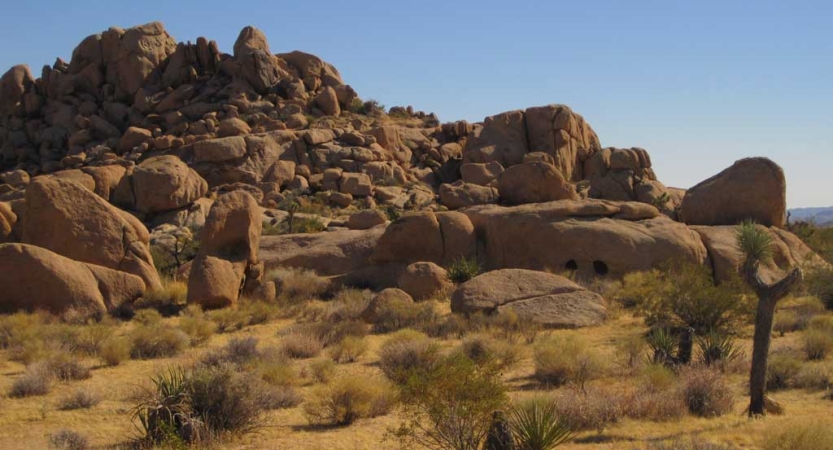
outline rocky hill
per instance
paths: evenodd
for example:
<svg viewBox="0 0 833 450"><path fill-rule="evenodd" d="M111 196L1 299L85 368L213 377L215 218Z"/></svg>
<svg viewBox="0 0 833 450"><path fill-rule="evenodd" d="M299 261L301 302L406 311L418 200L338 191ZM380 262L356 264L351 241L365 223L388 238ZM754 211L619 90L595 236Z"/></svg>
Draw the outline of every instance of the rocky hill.
<svg viewBox="0 0 833 450"><path fill-rule="evenodd" d="M417 285L437 279L437 269L461 258L477 258L486 269L513 268L575 272L587 275L617 277L679 259L710 266L719 280L737 267L740 256L734 246L733 225L749 218L768 228L777 242L777 256L768 268L772 274L815 257L809 249L783 228L786 220L786 184L782 168L766 158L746 158L687 191L664 186L654 171L647 150L605 148L587 120L566 106L554 104L500 113L473 124L461 121L440 124L437 117L402 106L384 110L374 101L363 101L333 66L315 56L298 51L274 54L261 31L248 26L241 31L231 55L220 52L216 43L200 37L195 43L177 43L158 22L124 30L115 28L87 37L76 47L69 62L58 60L35 78L27 66L14 66L0 80L0 244L0 284L14 287L0 292L0 310L47 308L56 312L112 313L160 285L151 253L152 245L177 254L182 243L198 240L202 245L177 275L189 279L189 301L213 308L235 303L242 290L248 295L275 296L276 286L259 282L265 269L281 265L306 267L345 283L381 288L413 281L411 263L434 263L417 271ZM303 217L328 230L317 234L260 235ZM569 320L545 318L538 308L530 315L546 323L569 324Z"/></svg>
<svg viewBox="0 0 833 450"><path fill-rule="evenodd" d="M788 210L789 217L791 221L800 221L811 222L820 226L829 226L833 225L833 207L814 207L810 208L797 208Z"/></svg>

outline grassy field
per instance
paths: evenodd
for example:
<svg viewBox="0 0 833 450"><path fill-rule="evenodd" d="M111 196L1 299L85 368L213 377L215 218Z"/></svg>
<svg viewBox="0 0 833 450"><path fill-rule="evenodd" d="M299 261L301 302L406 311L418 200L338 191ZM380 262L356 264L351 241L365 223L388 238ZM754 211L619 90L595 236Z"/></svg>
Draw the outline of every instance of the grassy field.
<svg viewBox="0 0 833 450"><path fill-rule="evenodd" d="M190 367L206 354L221 348L233 338L255 337L260 348L280 345L283 332L305 317L304 308L295 306L300 315L290 317L275 308L265 323L244 326L240 329L214 334L206 344L190 347L175 356L152 359L130 359L114 367L105 366L99 358L75 351L72 357L92 369L90 378L73 381L56 381L48 394L18 398L6 397L0 399L0 447L7 450L48 448L50 435L66 428L87 437L92 448L126 448L139 434L130 414L143 389L148 389L150 377L171 366ZM822 420L827 428L833 425L833 406L828 389L787 389L773 392L772 396L784 406L787 414L749 421L745 413L748 358L743 357L725 372L733 397L731 411L718 417L700 418L686 413L683 417L664 421L635 420L624 417L598 431L581 431L559 449L643 449L663 440L680 441L692 437L741 449L761 449L763 440L776 429ZM626 366L620 344L633 338L639 339L647 330L641 318L628 311L619 311L605 325L577 330L540 331L531 345L521 338L510 336L519 359L501 373L511 400L516 401L544 394L551 395L578 390L575 386L566 385L555 389L542 386L535 378L534 347L554 337L579 336L605 362L602 374L584 387L589 392L603 388L613 392L627 392L640 382L643 368ZM380 417L360 419L347 427L310 426L302 404L293 407L267 411L262 427L252 433L226 437L212 448L245 449L396 449L402 446L387 433L406 419L398 408ZM351 377L372 383L382 378L377 352L389 334L366 335L367 351L355 362L336 365L336 378ZM0 392L8 393L27 368L20 360L38 359L22 357L19 350L10 347L0 352ZM293 370L298 374L297 389L306 400L322 385L311 374L318 357L292 360ZM793 354L803 360L803 330L774 335L773 353ZM91 408L64 411L59 408L65 398L81 390L101 399ZM139 325L135 321L112 323L106 333L111 336L129 335ZM831 380L833 361L829 355L826 360L801 363L804 368L811 367ZM751 327L745 327L738 335L737 344L747 356L751 351ZM460 347L461 339L437 339L445 353ZM174 329L180 325L181 316L161 320L161 328ZM447 302L441 301L434 304L441 320L450 314ZM497 328L484 328L480 331L503 341L507 336ZM792 300L784 305L783 310L800 308L803 301ZM643 353L637 363L645 366ZM59 351L53 350L42 353L52 355ZM326 348L320 357L328 355ZM316 302L320 308L327 304Z"/></svg>

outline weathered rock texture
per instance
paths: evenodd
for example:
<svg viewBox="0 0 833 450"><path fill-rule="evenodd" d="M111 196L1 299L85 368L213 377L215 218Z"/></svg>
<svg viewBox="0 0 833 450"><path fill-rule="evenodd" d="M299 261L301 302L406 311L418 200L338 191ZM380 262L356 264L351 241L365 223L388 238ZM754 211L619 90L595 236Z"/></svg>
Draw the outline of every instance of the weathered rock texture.
<svg viewBox="0 0 833 450"><path fill-rule="evenodd" d="M476 313L499 314L508 310L515 312L522 323L532 322L551 328L573 328L597 325L603 322L607 316L606 302L601 296L585 289L563 277L543 272L518 269L503 269L489 272L478 276L460 286L452 295L451 306L453 312L469 314Z"/></svg>

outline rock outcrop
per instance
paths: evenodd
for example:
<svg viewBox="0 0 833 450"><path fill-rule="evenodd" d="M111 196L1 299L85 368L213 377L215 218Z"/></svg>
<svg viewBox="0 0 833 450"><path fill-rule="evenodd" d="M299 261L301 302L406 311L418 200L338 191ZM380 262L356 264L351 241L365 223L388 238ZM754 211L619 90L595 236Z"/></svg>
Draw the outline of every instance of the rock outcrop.
<svg viewBox="0 0 833 450"><path fill-rule="evenodd" d="M518 269L504 269L488 272L478 276L461 285L451 296L451 307L453 312L468 314L476 313L497 314L510 310L516 313L521 323L536 323L549 328L576 328L601 324L607 317L606 301L601 296L585 289L563 277L543 272Z"/></svg>
<svg viewBox="0 0 833 450"><path fill-rule="evenodd" d="M198 304L207 309L226 307L235 303L244 287L244 283L251 283L253 276L262 273L262 266L258 266L258 249L262 225L258 207L254 198L244 191L233 191L219 197L212 207L200 236L201 248L191 267L188 283L188 304Z"/></svg>
<svg viewBox="0 0 833 450"><path fill-rule="evenodd" d="M436 264L429 262L416 262L407 266L399 277L398 286L401 290L409 294L416 301L428 299L442 291L449 289L452 285L448 278L446 270Z"/></svg>
<svg viewBox="0 0 833 450"><path fill-rule="evenodd" d="M577 200L578 196L573 187L556 168L553 164L542 162L531 162L514 165L502 172L498 178L498 191L502 202L512 205L547 202L558 200Z"/></svg>
<svg viewBox="0 0 833 450"><path fill-rule="evenodd" d="M132 188L135 198L135 207L137 211L144 213L157 213L169 211L181 208L193 203L205 195L208 189L207 182L177 157L172 155L164 155L150 158L137 165L132 174Z"/></svg>
<svg viewBox="0 0 833 450"><path fill-rule="evenodd" d="M782 168L767 158L747 158L738 161L720 173L687 190L680 209L680 217L685 223L693 225L734 225L746 220L752 220L762 225L768 226L783 227L786 221L786 180Z"/></svg>
<svg viewBox="0 0 833 450"><path fill-rule="evenodd" d="M422 212L404 216L391 223L380 238L373 253L372 260L378 264L394 263L406 265L413 262L424 261L445 265L461 258L469 257L475 253L475 241L474 228L467 215L457 212L434 213L430 212Z"/></svg>
<svg viewBox="0 0 833 450"><path fill-rule="evenodd" d="M106 313L114 313L141 297L145 290L145 283L137 276L96 265L75 261L42 248L24 244L0 244L0 284L3 288L0 292L0 313L23 311L33 312L41 310L72 319L98 317Z"/></svg>

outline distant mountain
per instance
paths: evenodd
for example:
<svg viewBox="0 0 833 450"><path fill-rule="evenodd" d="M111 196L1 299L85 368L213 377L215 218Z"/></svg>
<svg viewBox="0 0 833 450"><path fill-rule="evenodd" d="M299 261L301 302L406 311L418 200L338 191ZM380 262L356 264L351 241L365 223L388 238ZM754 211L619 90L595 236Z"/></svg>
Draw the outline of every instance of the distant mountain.
<svg viewBox="0 0 833 450"><path fill-rule="evenodd" d="M803 221L812 222L818 225L833 226L833 207L811 207L809 208L798 208L787 210L790 214L790 221Z"/></svg>

